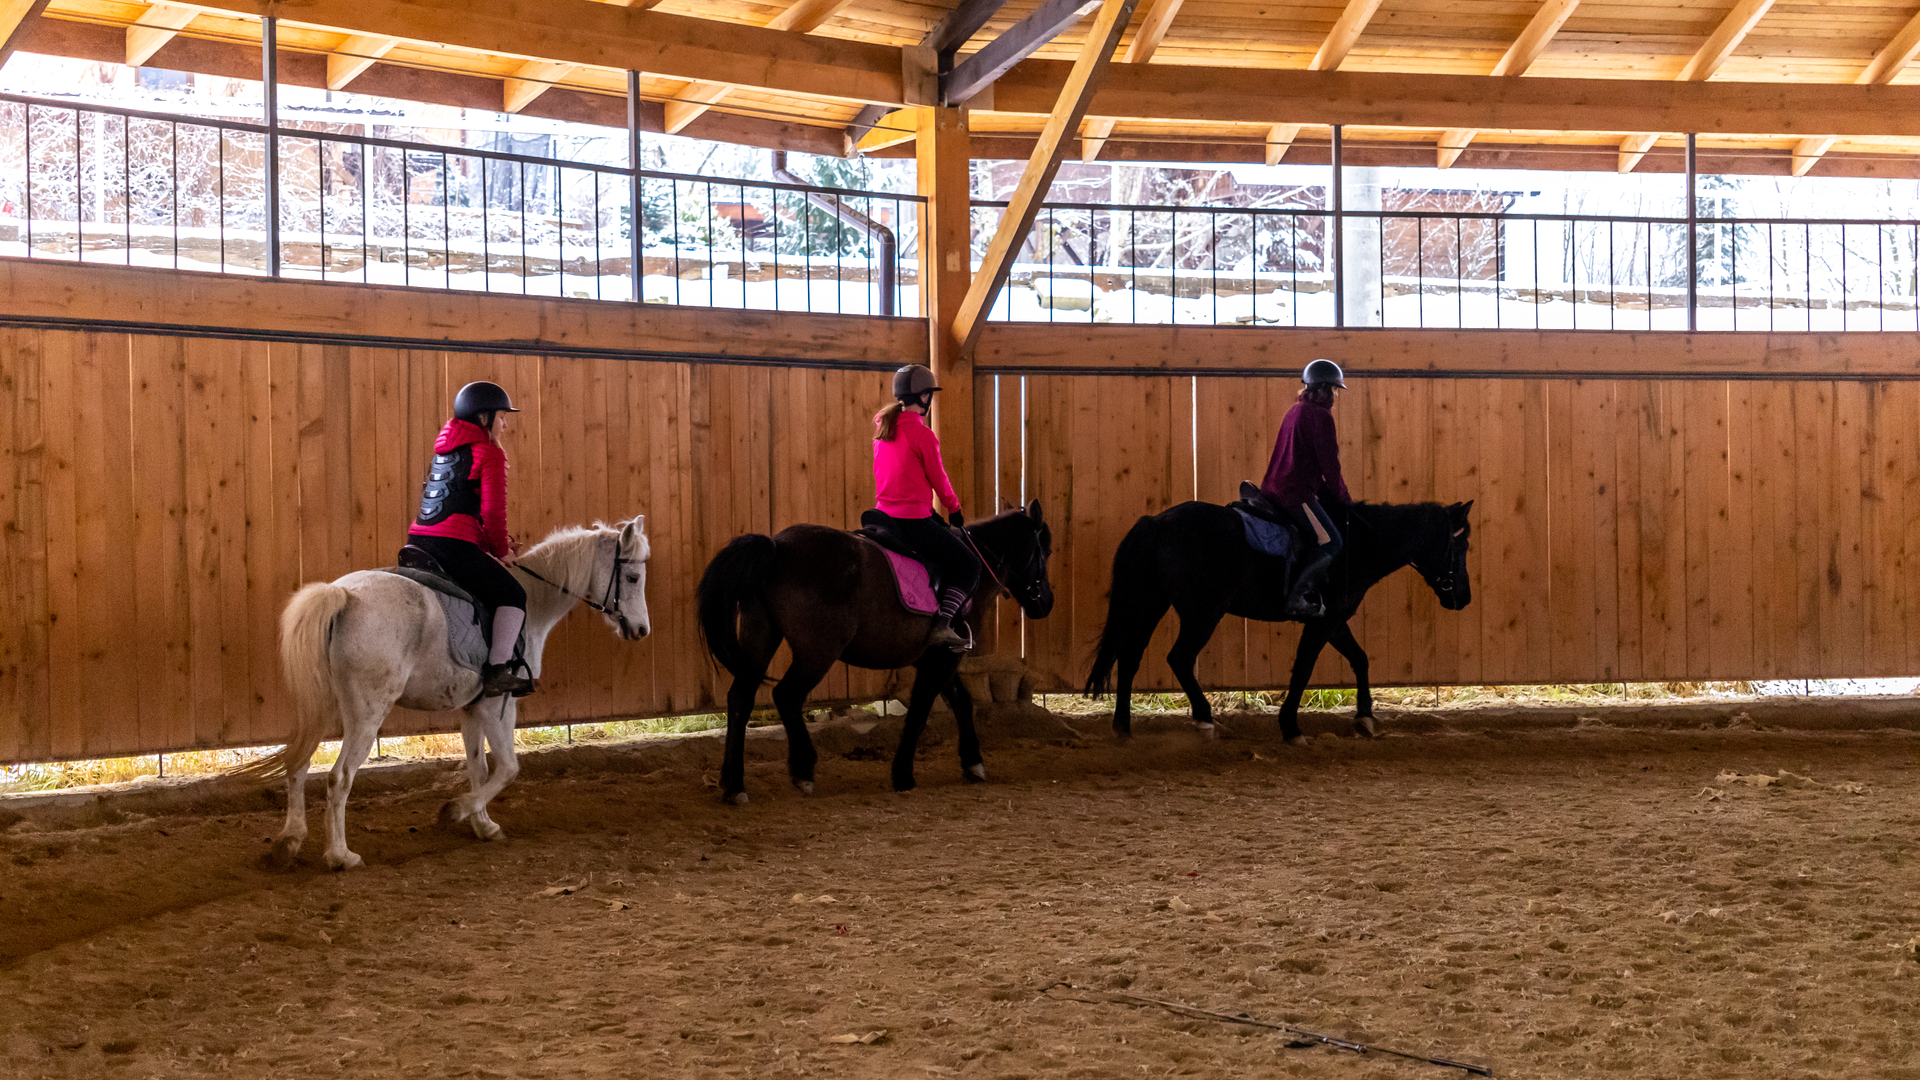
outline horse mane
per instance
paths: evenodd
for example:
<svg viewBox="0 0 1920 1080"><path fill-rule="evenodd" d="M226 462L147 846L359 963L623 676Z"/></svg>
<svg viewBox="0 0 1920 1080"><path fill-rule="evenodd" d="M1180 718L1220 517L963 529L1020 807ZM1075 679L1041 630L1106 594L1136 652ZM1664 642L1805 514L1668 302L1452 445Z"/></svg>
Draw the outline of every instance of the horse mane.
<svg viewBox="0 0 1920 1080"><path fill-rule="evenodd" d="M589 588L599 538L615 527L597 521L590 526L571 525L558 527L520 555L516 561L529 562L538 573L563 589L578 592Z"/></svg>

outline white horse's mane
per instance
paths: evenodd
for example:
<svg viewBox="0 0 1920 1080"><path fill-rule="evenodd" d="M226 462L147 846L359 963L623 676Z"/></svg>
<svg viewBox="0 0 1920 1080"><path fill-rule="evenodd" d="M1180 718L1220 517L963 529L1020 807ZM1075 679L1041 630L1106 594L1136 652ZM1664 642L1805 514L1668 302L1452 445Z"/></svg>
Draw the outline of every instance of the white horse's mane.
<svg viewBox="0 0 1920 1080"><path fill-rule="evenodd" d="M596 521L591 526L570 525L558 527L519 556L519 561L530 561L536 571L564 589L576 592L590 588L600 538L610 534L618 536L620 526ZM646 541L642 532L642 559L648 554Z"/></svg>

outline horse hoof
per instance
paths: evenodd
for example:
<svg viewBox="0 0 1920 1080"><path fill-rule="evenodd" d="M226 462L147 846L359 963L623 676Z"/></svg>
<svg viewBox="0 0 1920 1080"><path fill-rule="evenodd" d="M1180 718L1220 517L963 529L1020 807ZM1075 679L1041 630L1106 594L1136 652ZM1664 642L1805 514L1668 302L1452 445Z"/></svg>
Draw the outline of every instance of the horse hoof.
<svg viewBox="0 0 1920 1080"><path fill-rule="evenodd" d="M1378 736L1378 728L1375 718L1371 716L1363 716L1356 719L1354 726L1354 734L1359 737L1374 738Z"/></svg>
<svg viewBox="0 0 1920 1080"><path fill-rule="evenodd" d="M267 859L268 865L277 869L288 870L293 868L299 850L302 845L302 838L288 836L279 838L274 844Z"/></svg>
<svg viewBox="0 0 1920 1080"><path fill-rule="evenodd" d="M812 780L795 780L794 785L799 792L804 796L810 797L814 793L815 785Z"/></svg>
<svg viewBox="0 0 1920 1080"><path fill-rule="evenodd" d="M352 851L346 851L343 856L328 855L326 861L329 868L335 871L343 871L357 868L363 865L363 858Z"/></svg>
<svg viewBox="0 0 1920 1080"><path fill-rule="evenodd" d="M465 820L469 815L460 811L455 800L450 800L441 807L439 815L439 823L444 826L451 826Z"/></svg>
<svg viewBox="0 0 1920 1080"><path fill-rule="evenodd" d="M1203 739L1210 740L1215 740L1219 737L1216 725L1210 722L1205 723L1197 723L1195 726L1197 732Z"/></svg>
<svg viewBox="0 0 1920 1080"><path fill-rule="evenodd" d="M1304 734L1285 739L1287 745L1298 748L1307 748L1310 744L1308 738Z"/></svg>
<svg viewBox="0 0 1920 1080"><path fill-rule="evenodd" d="M984 783L986 779L986 771L983 763L977 763L966 768L963 773L964 780L968 783Z"/></svg>
<svg viewBox="0 0 1920 1080"><path fill-rule="evenodd" d="M725 797L724 801L732 805L739 806L747 805L749 801L749 797L746 792L740 791Z"/></svg>
<svg viewBox="0 0 1920 1080"><path fill-rule="evenodd" d="M910 778L903 781L896 778L894 781L893 786L896 793L904 794L914 790L917 785L915 781Z"/></svg>

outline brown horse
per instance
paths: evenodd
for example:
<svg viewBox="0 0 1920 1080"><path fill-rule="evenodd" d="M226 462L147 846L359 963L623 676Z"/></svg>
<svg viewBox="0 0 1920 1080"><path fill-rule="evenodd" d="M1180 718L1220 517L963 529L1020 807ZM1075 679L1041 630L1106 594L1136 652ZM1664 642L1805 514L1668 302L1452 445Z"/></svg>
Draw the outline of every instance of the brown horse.
<svg viewBox="0 0 1920 1080"><path fill-rule="evenodd" d="M722 776L723 799L739 805L749 801L744 788L745 732L756 694L782 639L791 645L792 661L771 694L788 736L790 777L800 792L811 795L817 755L800 710L808 696L837 660L872 670L916 666L917 672L891 774L895 791L912 790L914 752L936 696L944 696L956 715L964 780L981 783L986 778L968 694L956 676L960 655L943 648L927 648L933 617L909 613L900 602L888 558L879 545L855 534L818 525L795 525L772 537L754 533L733 539L709 563L698 586L698 613L706 646L734 678L728 693L728 727ZM1029 618L1045 618L1054 603L1046 569L1052 540L1037 499L1025 511L1013 510L964 530L988 566L973 595L969 623L977 638L982 616L1001 587L1011 592Z"/></svg>

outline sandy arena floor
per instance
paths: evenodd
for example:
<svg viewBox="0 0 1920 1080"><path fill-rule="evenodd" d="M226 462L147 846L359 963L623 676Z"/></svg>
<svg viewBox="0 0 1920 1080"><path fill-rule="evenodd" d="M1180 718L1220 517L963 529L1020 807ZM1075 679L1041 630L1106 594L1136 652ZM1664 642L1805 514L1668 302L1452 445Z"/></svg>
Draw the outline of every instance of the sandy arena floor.
<svg viewBox="0 0 1920 1080"><path fill-rule="evenodd" d="M950 739L923 748L918 792L891 794L878 737L839 731L810 801L785 785L782 743L757 741L750 807L727 809L706 785L719 763L713 739L541 758L493 809L509 838L488 845L434 823L458 775L440 771L355 800L348 824L365 869L336 875L317 869L317 835L292 874L257 866L278 816L261 800L71 830L18 820L0 832L0 1076L19 1077L275 1076L542 1077L1460 1077L1460 1071L1323 1047L1289 1048L1286 1036L1048 988L1060 982L1183 1002L1490 1066L1499 1077L1919 1077L1920 736L1910 731L1638 730L1594 724L1552 732L1399 734L1369 742L1321 736L1306 750L1284 747L1265 718L1235 717L1217 743L1162 717L1127 746L1113 746L1097 717L1023 741L1001 726L985 735L990 784L962 786ZM1765 788L1719 776L1796 773Z"/></svg>

